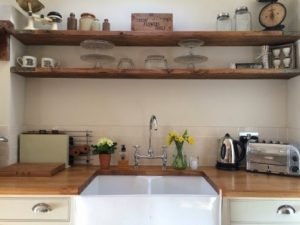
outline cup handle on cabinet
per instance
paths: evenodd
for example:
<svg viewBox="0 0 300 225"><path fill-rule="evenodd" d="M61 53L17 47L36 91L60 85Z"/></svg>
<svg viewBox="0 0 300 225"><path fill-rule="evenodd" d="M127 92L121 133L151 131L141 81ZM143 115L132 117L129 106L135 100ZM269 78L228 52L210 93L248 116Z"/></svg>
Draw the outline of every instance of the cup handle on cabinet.
<svg viewBox="0 0 300 225"><path fill-rule="evenodd" d="M50 206L51 205L49 205L45 203L39 203L37 204L32 207L32 211L35 213L47 213L51 211L52 210Z"/></svg>
<svg viewBox="0 0 300 225"><path fill-rule="evenodd" d="M277 214L290 215L292 215L296 213L296 212L295 208L289 205L283 205L279 206L277 210Z"/></svg>

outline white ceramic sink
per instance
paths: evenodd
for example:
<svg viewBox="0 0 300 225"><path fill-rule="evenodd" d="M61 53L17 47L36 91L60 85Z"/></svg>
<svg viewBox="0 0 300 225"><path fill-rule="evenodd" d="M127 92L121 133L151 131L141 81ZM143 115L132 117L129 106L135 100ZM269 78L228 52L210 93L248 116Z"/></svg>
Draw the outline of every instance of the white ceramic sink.
<svg viewBox="0 0 300 225"><path fill-rule="evenodd" d="M220 201L218 194L204 178L199 176L97 176L76 199L75 225L94 225L98 224L109 225L197 225L220 225L220 219L219 217Z"/></svg>

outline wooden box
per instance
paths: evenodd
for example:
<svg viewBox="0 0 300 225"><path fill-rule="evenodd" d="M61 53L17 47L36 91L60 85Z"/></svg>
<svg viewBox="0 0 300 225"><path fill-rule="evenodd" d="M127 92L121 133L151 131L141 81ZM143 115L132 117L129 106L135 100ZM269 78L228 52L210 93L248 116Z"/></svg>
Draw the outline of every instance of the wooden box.
<svg viewBox="0 0 300 225"><path fill-rule="evenodd" d="M133 13L131 17L131 30L134 31L173 31L173 14L167 13Z"/></svg>

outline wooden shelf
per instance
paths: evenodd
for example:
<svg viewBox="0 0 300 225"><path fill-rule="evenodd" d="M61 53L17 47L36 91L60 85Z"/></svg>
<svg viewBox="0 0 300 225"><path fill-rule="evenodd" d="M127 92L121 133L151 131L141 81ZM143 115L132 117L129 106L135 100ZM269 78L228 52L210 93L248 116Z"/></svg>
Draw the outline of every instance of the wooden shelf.
<svg viewBox="0 0 300 225"><path fill-rule="evenodd" d="M165 70L159 69L154 70L144 69L137 69L123 70L110 68L106 69L96 68L51 68L53 69L44 68L26 69L22 68L12 67L11 72L25 77L46 78L102 78L125 79L289 79L294 77L300 75L300 70L264 69L231 69L227 68L213 69L199 69L195 70L187 69L169 69Z"/></svg>
<svg viewBox="0 0 300 225"><path fill-rule="evenodd" d="M250 46L273 45L291 43L297 41L300 37L299 35L285 35L280 31L261 31L239 32L205 31L185 31L163 32L143 32L121 31L112 31L108 32L98 31L82 31L60 30L56 31L50 30L20 30L8 29L8 32L21 42L26 45L79 45L81 41L89 39L104 40L110 41L119 46L177 46L180 40L193 38L194 39L200 39L204 41L206 46Z"/></svg>

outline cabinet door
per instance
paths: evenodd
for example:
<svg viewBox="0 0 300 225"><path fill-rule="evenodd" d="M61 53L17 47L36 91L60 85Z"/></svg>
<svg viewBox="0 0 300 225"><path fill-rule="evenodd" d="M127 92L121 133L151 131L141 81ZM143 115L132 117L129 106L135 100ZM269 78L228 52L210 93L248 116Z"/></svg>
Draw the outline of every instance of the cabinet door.
<svg viewBox="0 0 300 225"><path fill-rule="evenodd" d="M295 200L281 199L280 200L276 199L235 199L230 201L229 205L230 215L230 219L231 223L235 223L237 224L241 223L254 224L258 223L259 224L273 224L277 223L288 224L300 224L300 201ZM278 210L284 206L291 210L290 215L286 210L280 211L283 213L279 215Z"/></svg>
<svg viewBox="0 0 300 225"><path fill-rule="evenodd" d="M36 223L40 224L50 222L55 222L63 224L70 222L70 209L71 211L70 203L70 199L66 197L57 197L59 198L51 197L0 197L0 225L7 224L10 222L13 224L16 222L28 222L32 224Z"/></svg>
<svg viewBox="0 0 300 225"><path fill-rule="evenodd" d="M222 211L222 225L271 225L275 224L282 225L300 225L300 200L296 199L282 199L260 198L223 198ZM281 214L277 212L280 210Z"/></svg>

